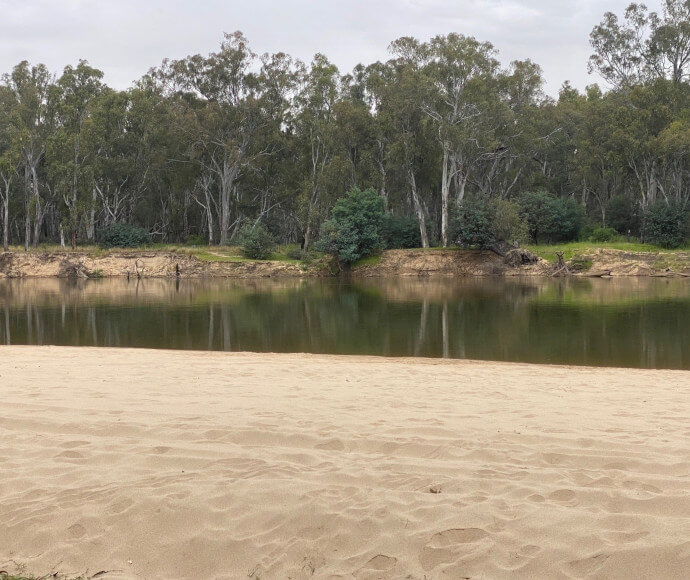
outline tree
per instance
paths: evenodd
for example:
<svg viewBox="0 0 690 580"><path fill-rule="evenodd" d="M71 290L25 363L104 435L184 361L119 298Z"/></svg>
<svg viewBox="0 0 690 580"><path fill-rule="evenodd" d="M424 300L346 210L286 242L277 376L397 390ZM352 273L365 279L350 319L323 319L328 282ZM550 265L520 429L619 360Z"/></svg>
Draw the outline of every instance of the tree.
<svg viewBox="0 0 690 580"><path fill-rule="evenodd" d="M2 233L3 251L7 252L9 248L9 206L14 183L18 175L18 170L20 166L20 152L17 147L11 121L11 117L14 113L16 102L11 91L5 87L0 86L0 188L1 216L3 227Z"/></svg>
<svg viewBox="0 0 690 580"><path fill-rule="evenodd" d="M210 175L218 189L220 244L227 244L231 236L231 227L239 224L239 218L231 225L233 198L236 194L240 179L261 152L253 149L253 139L261 129L263 121L255 94L256 75L250 71L256 56L250 49L246 38L239 31L232 34L226 34L218 52L210 54L206 57L195 55L179 61L164 62L162 69L153 72L153 76L165 85L167 94L180 100L188 109L188 114L195 120L190 157L202 166L202 171Z"/></svg>
<svg viewBox="0 0 690 580"><path fill-rule="evenodd" d="M431 88L423 109L434 121L442 154L441 171L441 240L444 247L448 245L449 206L451 185L455 182L457 202L462 202L470 172L482 157L496 152L495 144L491 140L491 128L502 121L496 108L498 93L491 85L495 80L499 63L494 57L495 51L491 44L453 33L447 36L438 36L432 39L428 47L430 58L426 70Z"/></svg>
<svg viewBox="0 0 690 580"><path fill-rule="evenodd" d="M3 77L3 83L12 94L16 104L11 120L13 134L21 154L24 171L25 206L25 248L27 251L32 238L34 247L39 244L40 231L44 215L40 191L39 168L44 159L47 139L51 129L53 110L53 78L44 64L30 66L26 60L14 67L12 73ZM31 226L31 215L32 211L34 215L33 232Z"/></svg>
<svg viewBox="0 0 690 580"><path fill-rule="evenodd" d="M458 205L457 220L457 243L462 246L475 246L481 249L490 247L496 240L493 229L494 216L488 200L481 198L466 198Z"/></svg>
<svg viewBox="0 0 690 580"><path fill-rule="evenodd" d="M316 54L303 80L302 89L297 96L298 111L296 121L296 127L302 150L302 158L306 164L305 176L300 197L300 219L303 228L302 247L305 252L310 250L316 218L323 214L322 204L327 189L328 171L334 156L334 111L338 98L340 78L337 67L321 54Z"/></svg>
<svg viewBox="0 0 690 580"><path fill-rule="evenodd" d="M664 0L662 15L648 11L644 4L631 3L626 10L622 24L614 13L607 12L600 24L595 27L590 35L590 41L595 53L590 57L589 66L590 72L596 71L613 86L629 88L653 79L668 79L679 85L687 77L690 64L690 3L686 0Z"/></svg>
<svg viewBox="0 0 690 580"><path fill-rule="evenodd" d="M682 245L688 234L689 227L690 213L686 205L675 201L667 202L663 201L659 201L647 208L646 217L646 234L649 241L660 246L668 248L676 248Z"/></svg>
<svg viewBox="0 0 690 580"><path fill-rule="evenodd" d="M363 191L355 187L348 191L345 197L338 199L332 210L332 217L324 223L320 245L323 250L336 256L340 262L348 265L383 248L382 229L384 217L384 207L382 197L372 188Z"/></svg>
<svg viewBox="0 0 690 580"><path fill-rule="evenodd" d="M104 90L102 71L90 67L86 61L80 61L77 67L67 66L56 84L56 130L52 132L48 140L50 167L55 183L55 189L58 196L63 202L67 211L66 220L69 229L72 248L76 248L80 213L87 203L86 199L92 190L91 171L97 150L83 146L86 126L90 121L94 104Z"/></svg>
<svg viewBox="0 0 690 580"><path fill-rule="evenodd" d="M582 225L582 208L571 198L559 198L545 191L526 192L520 199L523 216L528 225L530 236L537 243L549 242L548 243L571 241L577 238Z"/></svg>

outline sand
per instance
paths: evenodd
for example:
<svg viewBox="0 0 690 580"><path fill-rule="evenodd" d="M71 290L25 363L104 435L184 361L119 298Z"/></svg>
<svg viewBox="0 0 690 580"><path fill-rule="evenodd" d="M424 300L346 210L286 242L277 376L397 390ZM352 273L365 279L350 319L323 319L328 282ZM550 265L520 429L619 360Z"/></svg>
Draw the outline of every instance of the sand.
<svg viewBox="0 0 690 580"><path fill-rule="evenodd" d="M105 570L98 578L577 578L690 578L690 373L401 359L0 346L0 570L92 575Z"/></svg>

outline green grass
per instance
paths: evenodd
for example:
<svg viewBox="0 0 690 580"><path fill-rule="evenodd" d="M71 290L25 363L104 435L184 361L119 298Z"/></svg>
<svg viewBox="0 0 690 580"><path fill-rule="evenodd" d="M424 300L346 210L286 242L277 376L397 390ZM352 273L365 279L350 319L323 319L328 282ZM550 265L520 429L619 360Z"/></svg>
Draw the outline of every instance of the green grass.
<svg viewBox="0 0 690 580"><path fill-rule="evenodd" d="M382 259L382 254L376 254L361 259L352 264L353 269L354 268L378 265Z"/></svg>
<svg viewBox="0 0 690 580"><path fill-rule="evenodd" d="M557 260L556 252L564 252L564 260L570 260L575 257L583 255L598 249L613 249L623 251L673 255L672 254L684 251L688 251L688 247L670 250L650 244L644 244L637 242L603 242L599 243L595 242L584 241L582 242L572 242L563 244L543 245L526 245L525 249L553 263Z"/></svg>

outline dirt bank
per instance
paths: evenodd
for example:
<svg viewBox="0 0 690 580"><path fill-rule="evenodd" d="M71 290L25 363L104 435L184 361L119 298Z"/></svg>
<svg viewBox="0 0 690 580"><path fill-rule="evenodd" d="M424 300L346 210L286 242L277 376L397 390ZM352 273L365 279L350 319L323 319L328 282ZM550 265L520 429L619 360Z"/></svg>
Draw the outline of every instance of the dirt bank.
<svg viewBox="0 0 690 580"><path fill-rule="evenodd" d="M205 259L187 251L151 250L119 250L106 252L94 251L33 251L0 254L0 278L49 277L79 278L120 277L175 278L293 278L333 276L337 268L329 267L328 260L323 259L308 266L294 262L278 261L252 261L230 258L221 253L205 252ZM453 249L410 249L386 251L353 268L350 273L356 277L455 277L478 276L525 276L548 277L554 275L554 265L543 258L535 258L535 263L515 265L515 261L490 251L468 251ZM576 254L568 263L568 275L599 277L645 276L658 277L690 276L690 252L636 252L611 249L596 248Z"/></svg>
<svg viewBox="0 0 690 580"><path fill-rule="evenodd" d="M690 276L690 252L638 252L600 248L578 254L569 263L572 268L582 276L610 276L614 277L629 276L671 277L680 276Z"/></svg>
<svg viewBox="0 0 690 580"><path fill-rule="evenodd" d="M176 277L187 278L218 277L245 278L280 277L299 277L324 275L329 273L318 267L306 268L294 263L275 261L205 261L192 254L163 251L116 251L99 253L85 252L39 252L21 252L0 254L0 278L47 277L82 278L121 277L172 278Z"/></svg>
<svg viewBox="0 0 690 580"><path fill-rule="evenodd" d="M557 266L542 258L536 258L534 263L515 266L511 256L503 257L491 251L467 251L452 249L415 249L411 250L392 250L384 252L378 259L354 268L353 275L360 277L406 277L445 276L449 277L472 276L525 276L552 277ZM568 270L560 274L589 277L677 277L690 276L690 252L635 252L612 249L596 248L589 251L579 253L567 262Z"/></svg>

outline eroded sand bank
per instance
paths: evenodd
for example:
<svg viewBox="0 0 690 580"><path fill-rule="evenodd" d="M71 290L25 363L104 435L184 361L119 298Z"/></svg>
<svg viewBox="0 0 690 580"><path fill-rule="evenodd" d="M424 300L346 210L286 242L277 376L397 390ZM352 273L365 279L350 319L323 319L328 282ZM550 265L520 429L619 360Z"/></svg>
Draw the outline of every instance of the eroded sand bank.
<svg viewBox="0 0 690 580"><path fill-rule="evenodd" d="M113 571L99 578L302 578L306 577L381 578L684 578L690 569L690 373L399 359L0 346L0 569L14 571L18 565L39 576L52 571L75 574Z"/></svg>

